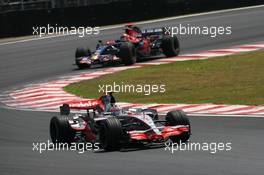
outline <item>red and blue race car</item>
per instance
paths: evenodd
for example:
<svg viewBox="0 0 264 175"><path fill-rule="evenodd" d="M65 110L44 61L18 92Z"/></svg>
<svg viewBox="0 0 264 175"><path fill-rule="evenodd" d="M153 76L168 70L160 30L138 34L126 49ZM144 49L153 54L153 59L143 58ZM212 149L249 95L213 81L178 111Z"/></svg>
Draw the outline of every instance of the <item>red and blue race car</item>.
<svg viewBox="0 0 264 175"><path fill-rule="evenodd" d="M125 25L125 33L121 36L119 40L110 41L104 42L100 40L97 45L95 51L91 52L89 48L84 47L80 47L76 49L75 56L75 63L80 69L93 66L91 65L111 65L116 63L120 63L126 65L131 65L138 61L151 58L163 54L167 57L173 57L178 55L180 51L180 47L179 42L176 36L171 36L166 32L165 28L145 29L141 29L134 25Z"/></svg>

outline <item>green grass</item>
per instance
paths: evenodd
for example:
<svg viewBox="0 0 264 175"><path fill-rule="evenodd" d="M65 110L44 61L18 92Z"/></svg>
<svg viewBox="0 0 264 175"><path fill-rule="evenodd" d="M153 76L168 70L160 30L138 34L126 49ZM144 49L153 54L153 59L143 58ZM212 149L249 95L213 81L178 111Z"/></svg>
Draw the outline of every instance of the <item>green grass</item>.
<svg viewBox="0 0 264 175"><path fill-rule="evenodd" d="M142 93L120 93L116 94L117 99L122 102L145 103L204 103L227 104L238 104L259 105L264 104L264 51L258 51L249 53L222 57L207 60L178 62L156 66L152 66L136 69L132 69L113 74L100 77L95 79L72 84L65 87L66 91L83 97L92 98L96 98L102 94L98 92L99 90L99 85L113 84L114 81L117 84L142 84L140 85L148 84L152 85L156 84L158 85L162 84L166 85L166 93L153 93L147 96Z"/></svg>

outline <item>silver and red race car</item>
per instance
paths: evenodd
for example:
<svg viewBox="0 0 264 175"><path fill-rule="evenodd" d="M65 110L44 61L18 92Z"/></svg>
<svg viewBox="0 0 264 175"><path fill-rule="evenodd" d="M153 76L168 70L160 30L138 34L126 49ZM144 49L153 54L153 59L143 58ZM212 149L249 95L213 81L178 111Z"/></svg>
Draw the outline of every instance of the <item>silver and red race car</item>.
<svg viewBox="0 0 264 175"><path fill-rule="evenodd" d="M91 52L89 48L85 47L77 47L75 54L75 63L80 69L90 67L94 65L101 65L99 66L112 65L118 63L126 65L131 65L138 61L145 60L163 54L167 57L172 57L178 55L180 51L180 47L179 42L176 36L171 36L166 32L165 28L145 29L141 29L133 24L125 26L125 33L121 36L119 40L116 40L104 42L99 40L95 51Z"/></svg>
<svg viewBox="0 0 264 175"><path fill-rule="evenodd" d="M184 112L179 110L168 112L165 117L166 118L161 119L156 110L152 109L126 108L121 109L114 106L108 111L104 111L103 101L99 99L97 100L88 100L64 105L60 107L61 111L61 115L52 117L50 121L50 135L53 143L63 143L84 142L99 143L101 148L107 151L118 150L124 146L137 144L142 145L150 145L154 143L164 143L168 141L177 142L187 142L191 134L191 129L189 120ZM87 109L87 114L80 114L70 115L70 108L77 109Z"/></svg>

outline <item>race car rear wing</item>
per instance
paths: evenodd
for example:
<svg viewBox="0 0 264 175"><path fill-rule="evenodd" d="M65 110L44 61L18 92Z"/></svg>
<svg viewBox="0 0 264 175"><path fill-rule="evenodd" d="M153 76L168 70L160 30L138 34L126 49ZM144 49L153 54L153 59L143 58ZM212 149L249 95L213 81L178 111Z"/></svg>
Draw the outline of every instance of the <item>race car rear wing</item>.
<svg viewBox="0 0 264 175"><path fill-rule="evenodd" d="M68 104L62 104L64 105L60 106L60 115L69 115L71 110L70 109L70 105ZM88 108L86 110L87 112L87 116L94 118L95 114L95 109L93 108Z"/></svg>
<svg viewBox="0 0 264 175"><path fill-rule="evenodd" d="M143 36L159 35L166 35L166 31L165 28L155 28L151 29L142 29L141 31Z"/></svg>

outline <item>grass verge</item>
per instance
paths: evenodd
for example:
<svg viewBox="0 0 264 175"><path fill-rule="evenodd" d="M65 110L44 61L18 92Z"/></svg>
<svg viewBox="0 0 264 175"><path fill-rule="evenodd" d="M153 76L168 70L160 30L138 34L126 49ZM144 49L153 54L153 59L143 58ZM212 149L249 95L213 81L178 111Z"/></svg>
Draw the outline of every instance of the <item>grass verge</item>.
<svg viewBox="0 0 264 175"><path fill-rule="evenodd" d="M147 93L120 93L116 94L118 101L136 103L204 103L227 104L236 104L259 105L264 104L264 51L257 51L244 54L235 55L220 57L213 59L194 61L177 62L169 64L154 66L128 70L113 74L100 77L95 79L72 84L63 88L68 92L87 98L97 98L103 93L99 91L99 85L114 85L113 83L120 85L133 85L137 87L141 85L165 85L166 92L162 93L152 93L149 95L144 95Z"/></svg>

